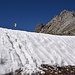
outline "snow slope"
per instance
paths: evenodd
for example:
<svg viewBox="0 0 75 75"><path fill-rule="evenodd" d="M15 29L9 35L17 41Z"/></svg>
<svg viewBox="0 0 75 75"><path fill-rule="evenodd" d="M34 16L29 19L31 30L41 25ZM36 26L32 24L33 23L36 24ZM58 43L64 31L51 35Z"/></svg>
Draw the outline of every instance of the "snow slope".
<svg viewBox="0 0 75 75"><path fill-rule="evenodd" d="M22 68L28 72L30 72L38 70L38 67L42 64L56 65L60 66L71 65L75 65L75 36L62 36L52 35L40 33L35 33L23 31L15 30L0 28L0 74L4 74L9 72L13 72L18 69L21 68Z"/></svg>

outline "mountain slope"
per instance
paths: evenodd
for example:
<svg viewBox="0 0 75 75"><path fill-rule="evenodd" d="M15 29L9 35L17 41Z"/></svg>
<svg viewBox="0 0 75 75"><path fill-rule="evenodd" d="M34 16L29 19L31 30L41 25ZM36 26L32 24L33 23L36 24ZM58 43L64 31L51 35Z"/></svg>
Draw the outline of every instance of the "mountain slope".
<svg viewBox="0 0 75 75"><path fill-rule="evenodd" d="M63 10L65 11L62 11L59 15L55 16L52 20L43 26L42 27L39 32L37 29L38 29L38 24L36 27L34 31L37 32L43 33L54 34L68 35L75 35L75 13L73 10L72 12L67 10ZM41 24L40 25L41 27Z"/></svg>
<svg viewBox="0 0 75 75"><path fill-rule="evenodd" d="M39 33L25 32L27 31L12 30L8 29L0 28L0 74L4 74L6 73L13 72L18 69L21 68L27 72L27 73L29 72L30 73L34 71L35 72L39 70L38 67L40 67L41 64L57 65L60 66L71 65L75 65L75 36L62 36L52 35Z"/></svg>

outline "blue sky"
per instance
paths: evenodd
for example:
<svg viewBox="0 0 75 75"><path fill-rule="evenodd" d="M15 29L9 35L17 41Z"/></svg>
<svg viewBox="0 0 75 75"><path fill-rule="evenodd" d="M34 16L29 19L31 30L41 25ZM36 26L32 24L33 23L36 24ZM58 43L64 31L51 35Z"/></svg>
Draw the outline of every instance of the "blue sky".
<svg viewBox="0 0 75 75"><path fill-rule="evenodd" d="M13 29L28 31L32 31L30 32L34 31L35 28L38 23L42 23L45 24L50 21L53 17L57 15L62 11L66 9L67 10L71 11L75 11L75 0L0 0L0 27L8 28ZM13 24L15 22L17 22L17 27L15 28Z"/></svg>

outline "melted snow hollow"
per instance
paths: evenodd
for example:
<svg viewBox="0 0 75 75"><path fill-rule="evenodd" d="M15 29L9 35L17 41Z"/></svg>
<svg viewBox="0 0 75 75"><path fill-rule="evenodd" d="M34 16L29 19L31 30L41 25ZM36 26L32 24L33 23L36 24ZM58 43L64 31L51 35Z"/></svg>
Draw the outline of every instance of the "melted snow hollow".
<svg viewBox="0 0 75 75"><path fill-rule="evenodd" d="M47 34L39 33L28 32L24 31L14 30L2 28L0 28L0 74L4 74L9 72L13 72L18 69L20 68L24 68L26 71L31 72L37 70L40 65L43 64L56 65L60 66L71 65L75 65L75 36L60 36Z"/></svg>

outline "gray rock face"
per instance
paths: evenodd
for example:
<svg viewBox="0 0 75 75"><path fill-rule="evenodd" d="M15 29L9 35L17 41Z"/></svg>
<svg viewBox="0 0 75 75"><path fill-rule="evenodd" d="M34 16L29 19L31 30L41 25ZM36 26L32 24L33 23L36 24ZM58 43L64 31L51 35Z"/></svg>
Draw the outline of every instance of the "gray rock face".
<svg viewBox="0 0 75 75"><path fill-rule="evenodd" d="M38 32L39 33L43 27L43 24L41 23L39 23L36 27L34 31L34 32Z"/></svg>
<svg viewBox="0 0 75 75"><path fill-rule="evenodd" d="M37 33L36 29L38 29L39 31L37 32L44 33L53 34L58 35L56 34L65 35L75 35L75 13L73 10L72 12L67 10L63 10L65 11L62 11L59 15L55 16L52 20L42 27L41 28L39 27L37 28L36 26L35 30ZM40 28L41 29L39 29L39 28Z"/></svg>

